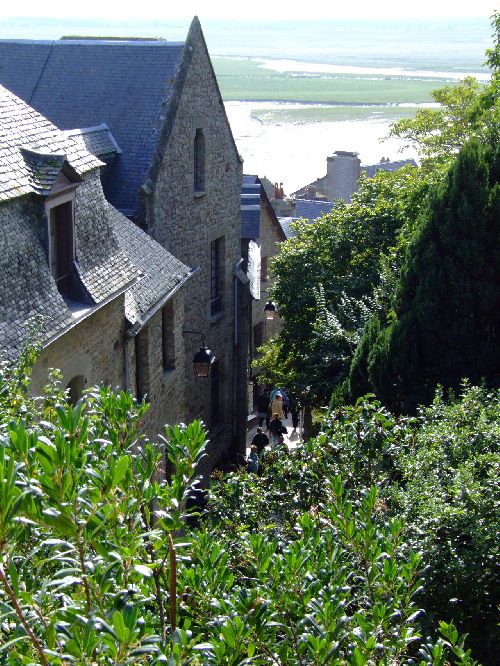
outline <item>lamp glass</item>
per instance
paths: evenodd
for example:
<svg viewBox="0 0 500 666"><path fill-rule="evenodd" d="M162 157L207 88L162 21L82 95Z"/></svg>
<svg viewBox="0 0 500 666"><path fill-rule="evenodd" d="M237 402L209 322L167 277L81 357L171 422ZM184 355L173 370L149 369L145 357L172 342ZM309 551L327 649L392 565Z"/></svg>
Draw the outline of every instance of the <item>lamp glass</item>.
<svg viewBox="0 0 500 666"><path fill-rule="evenodd" d="M210 350L203 346L199 350L195 355L193 359L193 363L195 371L197 377L202 378L207 378L210 372L211 366L215 358L211 353Z"/></svg>
<svg viewBox="0 0 500 666"><path fill-rule="evenodd" d="M276 309L276 308L275 304L270 301L269 301L264 305L264 310L265 316L267 320L273 320Z"/></svg>

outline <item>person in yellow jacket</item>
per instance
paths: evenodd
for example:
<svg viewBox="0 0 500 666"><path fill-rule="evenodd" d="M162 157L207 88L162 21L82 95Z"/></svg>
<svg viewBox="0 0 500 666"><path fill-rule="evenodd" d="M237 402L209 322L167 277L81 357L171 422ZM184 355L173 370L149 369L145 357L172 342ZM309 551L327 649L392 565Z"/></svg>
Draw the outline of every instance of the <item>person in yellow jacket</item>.
<svg viewBox="0 0 500 666"><path fill-rule="evenodd" d="M283 412L283 401L281 393L277 393L273 399L270 404L270 412L273 416L277 413L279 419L282 419L284 415Z"/></svg>

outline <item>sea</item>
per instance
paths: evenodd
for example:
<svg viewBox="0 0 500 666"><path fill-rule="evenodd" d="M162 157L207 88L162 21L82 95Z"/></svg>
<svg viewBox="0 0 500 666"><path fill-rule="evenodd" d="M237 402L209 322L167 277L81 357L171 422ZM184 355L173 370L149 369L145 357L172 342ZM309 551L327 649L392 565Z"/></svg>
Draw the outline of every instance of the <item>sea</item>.
<svg viewBox="0 0 500 666"><path fill-rule="evenodd" d="M344 77L397 78L436 82L436 89L471 75L485 83L490 74L484 66L485 51L492 43L489 18L418 19L373 21L360 20L314 21L312 5L310 19L306 13L303 21L266 21L250 19L245 21L217 21L200 19L210 55L214 58L243 58L253 60L263 67L292 76L299 74L315 77L334 74ZM276 121L262 122L262 112L302 108L294 101L234 101L225 102L226 111L238 149L244 161L244 172L265 176L275 182L282 182L286 193L290 193L326 173L326 158L337 150L358 151L362 164L372 164L385 157L392 159L417 158L415 151L394 138L383 141L391 127L386 113L376 110L365 118L298 123L280 119L280 113L270 113ZM161 37L173 41L185 40L190 20L130 20L118 18L112 22L95 18L75 19L36 17L0 18L0 39L57 39L64 35L99 36ZM406 107L420 108L415 100L407 100Z"/></svg>

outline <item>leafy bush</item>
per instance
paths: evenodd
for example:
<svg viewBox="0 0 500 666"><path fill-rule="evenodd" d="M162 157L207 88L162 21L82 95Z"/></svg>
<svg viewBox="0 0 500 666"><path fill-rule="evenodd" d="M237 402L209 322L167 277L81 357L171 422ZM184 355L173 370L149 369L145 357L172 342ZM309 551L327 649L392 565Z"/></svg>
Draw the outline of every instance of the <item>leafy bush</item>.
<svg viewBox="0 0 500 666"><path fill-rule="evenodd" d="M407 525L386 503L387 481L399 436L408 447L408 426L392 418L379 404L368 400L332 415L324 433L291 456L284 451L267 453L263 462L263 476L235 474L213 480L203 529L188 531L184 505L196 478L196 468L206 437L200 423L168 428L156 446L140 437L140 424L147 405L137 404L129 393L92 389L75 407L68 405L54 374L42 399L29 401L15 380L16 372L12 367L1 376L2 406L0 417L0 664L212 664L216 665L271 664L287 665L326 664L475 664L452 622L440 624L440 639L421 638L419 601L422 597L422 562L428 554L408 539ZM166 461L174 471L168 484L161 480ZM405 502L395 493L392 502Z"/></svg>

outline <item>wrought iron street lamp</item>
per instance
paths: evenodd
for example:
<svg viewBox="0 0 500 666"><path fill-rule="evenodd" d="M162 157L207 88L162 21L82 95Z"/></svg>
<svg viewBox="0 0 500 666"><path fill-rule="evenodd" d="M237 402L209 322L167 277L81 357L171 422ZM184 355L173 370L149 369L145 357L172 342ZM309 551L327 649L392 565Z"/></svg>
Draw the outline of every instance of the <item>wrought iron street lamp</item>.
<svg viewBox="0 0 500 666"><path fill-rule="evenodd" d="M184 330L183 333L186 334L201 335L201 345L199 351L193 356L193 362L195 373L197 378L206 378L209 376L212 365L215 361L215 357L205 344L205 337L203 333L196 331Z"/></svg>
<svg viewBox="0 0 500 666"><path fill-rule="evenodd" d="M264 311L266 320L273 320L276 310L276 305L270 300L265 304L264 309Z"/></svg>

